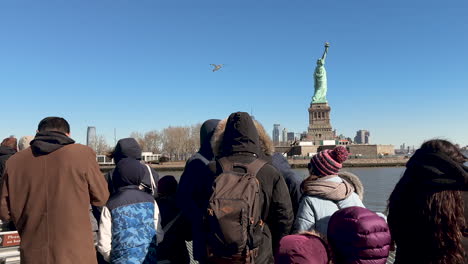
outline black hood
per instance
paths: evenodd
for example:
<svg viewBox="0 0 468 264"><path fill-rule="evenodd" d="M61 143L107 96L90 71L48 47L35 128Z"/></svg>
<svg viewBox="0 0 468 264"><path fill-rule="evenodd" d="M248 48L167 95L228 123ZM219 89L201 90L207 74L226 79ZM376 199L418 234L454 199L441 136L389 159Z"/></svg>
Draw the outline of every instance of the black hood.
<svg viewBox="0 0 468 264"><path fill-rule="evenodd" d="M407 169L413 171L416 179L424 185L439 189L449 189L468 190L468 168L461 163L455 161L447 155L441 152L433 152L423 149L418 149L409 160L406 165Z"/></svg>
<svg viewBox="0 0 468 264"><path fill-rule="evenodd" d="M223 138L222 155L227 156L234 153L245 152L254 154L259 155L260 149L259 136L253 121L248 113L244 112L237 112L233 113L228 117L224 134Z"/></svg>
<svg viewBox="0 0 468 264"><path fill-rule="evenodd" d="M122 158L116 165L113 175L113 179L112 179L115 190L127 186L138 186L142 183L146 170L146 169L138 160L131 158Z"/></svg>
<svg viewBox="0 0 468 264"><path fill-rule="evenodd" d="M15 149L5 146L0 146L0 156L7 155L12 155L16 153L17 151Z"/></svg>
<svg viewBox="0 0 468 264"><path fill-rule="evenodd" d="M126 158L132 158L137 160L141 160L142 151L141 148L138 143L134 138L125 138L118 141L113 153L113 156L115 163L118 163L121 159Z"/></svg>
<svg viewBox="0 0 468 264"><path fill-rule="evenodd" d="M220 121L221 120L215 119L212 119L205 121L202 125L200 129L200 148L198 152L200 154L208 160L211 160L214 156L211 144L211 139L217 126Z"/></svg>
<svg viewBox="0 0 468 264"><path fill-rule="evenodd" d="M42 155L46 155L55 151L67 145L75 143L75 141L62 132L52 131L46 131L42 132L38 132L35 137L30 144L34 155L37 156Z"/></svg>

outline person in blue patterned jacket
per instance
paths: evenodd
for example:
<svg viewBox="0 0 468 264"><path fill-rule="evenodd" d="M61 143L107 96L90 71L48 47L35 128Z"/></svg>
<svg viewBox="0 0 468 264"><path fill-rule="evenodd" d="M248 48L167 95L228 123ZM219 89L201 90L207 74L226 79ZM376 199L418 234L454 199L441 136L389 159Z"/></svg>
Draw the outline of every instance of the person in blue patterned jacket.
<svg viewBox="0 0 468 264"><path fill-rule="evenodd" d="M146 169L139 161L129 158L123 158L116 165L113 181L116 192L111 197L102 211L100 222L99 237L97 248L107 262L118 264L156 263L156 244L162 241L164 234L160 222L159 209L153 197L142 182Z"/></svg>

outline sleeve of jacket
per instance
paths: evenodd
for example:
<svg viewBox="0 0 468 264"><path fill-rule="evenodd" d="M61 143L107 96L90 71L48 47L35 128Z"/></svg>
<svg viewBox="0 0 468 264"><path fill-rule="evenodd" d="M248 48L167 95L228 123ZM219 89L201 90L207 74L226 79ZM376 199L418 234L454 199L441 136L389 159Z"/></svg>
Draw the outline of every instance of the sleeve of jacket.
<svg viewBox="0 0 468 264"><path fill-rule="evenodd" d="M164 231L161 225L161 218L159 210L159 208L156 201L154 203L154 223L156 231L157 244L161 243L163 241L164 237Z"/></svg>
<svg viewBox="0 0 468 264"><path fill-rule="evenodd" d="M268 223L271 228L273 245L273 249L277 248L280 239L285 236L290 234L291 229L294 219L292 208L290 195L284 179L275 169L274 171L272 171L277 175L270 175L275 179L273 188L271 204L269 219L271 219L270 223Z"/></svg>
<svg viewBox="0 0 468 264"><path fill-rule="evenodd" d="M105 178L101 172L98 164L96 161L94 152L90 148L90 152L91 153L87 154L88 162L87 178L91 204L95 206L101 206L105 205L109 197L108 185Z"/></svg>
<svg viewBox="0 0 468 264"><path fill-rule="evenodd" d="M304 197L300 202L296 218L293 229L293 232L296 233L303 231L312 231L315 227L315 216L312 205L311 206L310 200L306 197Z"/></svg>
<svg viewBox="0 0 468 264"><path fill-rule="evenodd" d="M111 234L112 226L112 218L110 212L108 208L104 206L101 215L98 236L98 240L97 249L101 254L106 261L109 262L110 260L110 255L112 247L111 245L112 239L112 232Z"/></svg>
<svg viewBox="0 0 468 264"><path fill-rule="evenodd" d="M8 179L8 175L7 171L5 171L2 179L0 192L0 219L3 221L9 221L11 217L10 216L10 205L9 200Z"/></svg>

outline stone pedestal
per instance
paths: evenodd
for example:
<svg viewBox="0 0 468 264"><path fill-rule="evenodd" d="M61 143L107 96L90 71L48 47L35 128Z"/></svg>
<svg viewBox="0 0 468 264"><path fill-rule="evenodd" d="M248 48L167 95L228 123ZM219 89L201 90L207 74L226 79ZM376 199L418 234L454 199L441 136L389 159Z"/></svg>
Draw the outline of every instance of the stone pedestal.
<svg viewBox="0 0 468 264"><path fill-rule="evenodd" d="M330 113L331 109L328 103L311 103L311 104L308 110L309 112L309 123L308 130L307 141L312 141L314 145L323 145L323 140L334 140L335 136L330 123Z"/></svg>

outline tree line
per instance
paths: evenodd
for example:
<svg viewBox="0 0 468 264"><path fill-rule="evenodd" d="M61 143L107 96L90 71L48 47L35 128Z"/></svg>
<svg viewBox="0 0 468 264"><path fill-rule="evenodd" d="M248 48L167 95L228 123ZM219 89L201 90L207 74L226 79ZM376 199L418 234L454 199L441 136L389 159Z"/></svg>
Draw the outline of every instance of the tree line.
<svg viewBox="0 0 468 264"><path fill-rule="evenodd" d="M144 152L152 152L156 154L161 154L171 160L186 160L195 153L197 152L200 146L199 135L201 124L197 124L189 126L170 126L161 130L153 130L146 132L133 131L129 136L130 137L135 138ZM95 139L91 141L89 146L98 154L107 154L114 149L106 141L105 137L102 135L97 135Z"/></svg>

